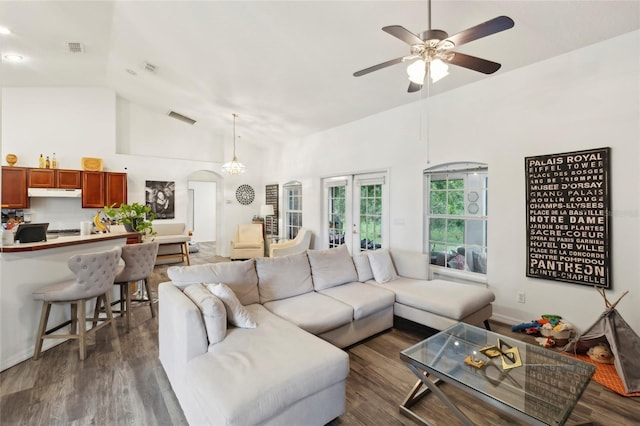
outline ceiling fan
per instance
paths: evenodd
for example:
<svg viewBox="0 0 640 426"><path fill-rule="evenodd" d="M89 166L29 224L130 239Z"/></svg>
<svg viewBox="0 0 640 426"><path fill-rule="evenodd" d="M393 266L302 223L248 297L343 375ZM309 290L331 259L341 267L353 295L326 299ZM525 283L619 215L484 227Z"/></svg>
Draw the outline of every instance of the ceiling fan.
<svg viewBox="0 0 640 426"><path fill-rule="evenodd" d="M431 0L428 1L428 29L417 35L398 25L386 26L382 30L406 43L410 46L410 54L375 65L356 72L352 75L358 77L389 66L416 59L417 60L407 67L410 82L408 92L419 91L423 86L425 78L428 74L434 83L448 74L448 64L456 65L486 74L492 74L500 68L501 64L484 59L453 51L453 49L467 43L514 27L514 21L506 16L500 16L450 36L445 31L431 28Z"/></svg>

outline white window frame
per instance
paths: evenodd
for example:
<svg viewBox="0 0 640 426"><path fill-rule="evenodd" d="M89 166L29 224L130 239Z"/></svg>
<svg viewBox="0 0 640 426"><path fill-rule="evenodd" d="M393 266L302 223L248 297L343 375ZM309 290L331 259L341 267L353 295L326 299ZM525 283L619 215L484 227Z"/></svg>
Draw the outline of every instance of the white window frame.
<svg viewBox="0 0 640 426"><path fill-rule="evenodd" d="M303 211L302 206L303 200L302 183L298 181L291 181L283 184L283 205L284 209L283 222L283 239L294 239L302 226L303 226ZM297 190L298 205L296 209L291 208L291 204L292 190ZM292 218L293 213L299 217L299 224L294 224Z"/></svg>
<svg viewBox="0 0 640 426"><path fill-rule="evenodd" d="M429 254L432 258L430 269L431 275L438 275L485 283L487 282L487 275L488 271L486 265L487 250L488 200L489 187L488 178L488 167L485 163L469 162L457 162L434 166L424 170L424 252ZM430 223L431 219L456 219L465 221L465 235L463 244L451 244L457 246L465 247L465 267L461 269L454 268L457 262L451 262L448 258L449 246L445 251L432 253L430 229ZM431 179L434 175L440 177L444 175L453 177L462 176L464 183L464 215L444 214L432 214L430 205L431 195ZM480 233L474 236L483 240L480 244L469 244L468 231L470 221L483 221L484 225ZM479 173L484 175L483 191L479 191L480 188L470 187L469 180L470 175ZM478 196L479 211L474 212L475 209L470 209L471 204L469 198L473 192L473 197ZM478 258L484 267L484 274L480 268L476 272L472 269L477 267L474 262L474 256ZM443 267L437 263L442 260L446 263ZM441 258L444 254L444 259L438 258L439 252Z"/></svg>

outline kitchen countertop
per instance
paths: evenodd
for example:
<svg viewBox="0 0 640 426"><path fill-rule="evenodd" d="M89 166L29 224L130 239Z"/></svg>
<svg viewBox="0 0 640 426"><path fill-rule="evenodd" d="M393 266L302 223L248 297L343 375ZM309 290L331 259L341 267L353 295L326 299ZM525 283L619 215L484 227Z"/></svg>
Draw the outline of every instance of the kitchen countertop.
<svg viewBox="0 0 640 426"><path fill-rule="evenodd" d="M134 232L115 233L110 233L94 234L82 236L59 236L56 238L52 238L47 241L30 243L17 243L0 247L0 253L9 253L26 252L44 250L55 248L108 240L126 238L137 238L139 237L138 233Z"/></svg>

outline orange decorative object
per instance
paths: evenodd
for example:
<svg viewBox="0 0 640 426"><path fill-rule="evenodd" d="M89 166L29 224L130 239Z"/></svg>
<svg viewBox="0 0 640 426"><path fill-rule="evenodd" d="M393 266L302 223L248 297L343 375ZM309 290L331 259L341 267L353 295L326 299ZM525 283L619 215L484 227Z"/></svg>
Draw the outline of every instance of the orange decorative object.
<svg viewBox="0 0 640 426"><path fill-rule="evenodd" d="M17 162L18 161L18 157L14 154L7 154L6 156L6 160L9 165L13 167Z"/></svg>
<svg viewBox="0 0 640 426"><path fill-rule="evenodd" d="M82 170L87 171L102 171L103 169L103 160L100 158L82 157L81 161L82 169Z"/></svg>

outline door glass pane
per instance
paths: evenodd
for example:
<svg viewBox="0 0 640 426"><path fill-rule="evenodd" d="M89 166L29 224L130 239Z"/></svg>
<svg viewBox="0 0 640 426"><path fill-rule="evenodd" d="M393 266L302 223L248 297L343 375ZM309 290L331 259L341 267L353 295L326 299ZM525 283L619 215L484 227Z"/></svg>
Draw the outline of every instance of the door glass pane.
<svg viewBox="0 0 640 426"><path fill-rule="evenodd" d="M346 188L343 186L337 186L335 187L330 187L328 193L329 219L329 248L335 247L344 244L345 231L344 227L345 221L345 194Z"/></svg>
<svg viewBox="0 0 640 426"><path fill-rule="evenodd" d="M371 250L380 249L382 242L381 228L382 216L382 189L380 184L362 185L360 188L360 250Z"/></svg>

